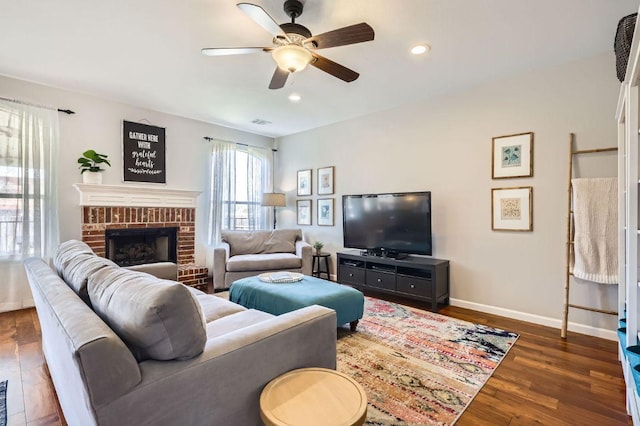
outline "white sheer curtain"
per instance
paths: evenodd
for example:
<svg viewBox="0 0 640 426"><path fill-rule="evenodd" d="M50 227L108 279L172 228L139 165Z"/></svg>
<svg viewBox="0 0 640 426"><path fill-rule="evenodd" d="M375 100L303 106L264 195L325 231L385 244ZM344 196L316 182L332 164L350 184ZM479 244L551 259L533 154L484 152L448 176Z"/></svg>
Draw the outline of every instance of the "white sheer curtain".
<svg viewBox="0 0 640 426"><path fill-rule="evenodd" d="M231 194L235 194L235 173L230 173L235 170L235 144L221 141L214 141L212 147L209 192L209 245L217 244L220 240L220 232L223 227L223 220L225 211L228 207L224 201L231 198Z"/></svg>
<svg viewBox="0 0 640 426"><path fill-rule="evenodd" d="M0 311L19 309L33 304L22 266L22 260L29 256L50 257L58 245L57 190L57 179L58 115L57 111L8 101L0 100L0 274L6 278L0 281Z"/></svg>
<svg viewBox="0 0 640 426"><path fill-rule="evenodd" d="M261 206L263 192L271 192L271 174L272 166L270 150L254 147L246 147L248 165L247 166L247 195L249 219L249 229L270 229L270 224L272 220L270 217L271 208Z"/></svg>
<svg viewBox="0 0 640 426"><path fill-rule="evenodd" d="M220 231L224 229L243 229L248 230L269 229L269 213L267 208L260 206L263 192L268 192L271 184L271 172L272 166L270 153L268 149L253 147L222 141L214 141L212 146L209 194L209 244L214 245L220 241Z"/></svg>

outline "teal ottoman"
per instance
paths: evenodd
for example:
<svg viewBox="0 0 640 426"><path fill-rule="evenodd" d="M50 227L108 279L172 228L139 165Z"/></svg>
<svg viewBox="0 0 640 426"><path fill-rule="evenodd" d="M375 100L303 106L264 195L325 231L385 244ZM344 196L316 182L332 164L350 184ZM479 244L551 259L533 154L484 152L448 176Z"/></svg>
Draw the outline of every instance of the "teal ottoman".
<svg viewBox="0 0 640 426"><path fill-rule="evenodd" d="M294 283L275 283L263 282L256 276L241 279L233 282L230 288L230 301L251 309L255 309L272 314L278 315L315 304L336 310L337 322L338 326L343 324L350 323L351 331L355 331L358 321L363 316L364 302L364 297L361 292L353 288L310 276L304 276L302 280Z"/></svg>

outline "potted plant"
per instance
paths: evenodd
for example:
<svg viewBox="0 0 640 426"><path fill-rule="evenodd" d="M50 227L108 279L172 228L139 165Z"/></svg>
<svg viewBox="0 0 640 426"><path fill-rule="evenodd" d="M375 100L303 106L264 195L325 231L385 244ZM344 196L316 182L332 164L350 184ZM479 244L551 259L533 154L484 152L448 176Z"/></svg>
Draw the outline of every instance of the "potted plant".
<svg viewBox="0 0 640 426"><path fill-rule="evenodd" d="M96 151L91 149L83 152L82 157L78 158L77 162L80 164L81 173L83 177L83 183L102 184L102 170L101 165L104 164L111 166L107 155L97 153Z"/></svg>
<svg viewBox="0 0 640 426"><path fill-rule="evenodd" d="M313 247L316 251L316 254L321 254L321 250L323 247L324 246L322 242L318 241L315 241L313 245Z"/></svg>

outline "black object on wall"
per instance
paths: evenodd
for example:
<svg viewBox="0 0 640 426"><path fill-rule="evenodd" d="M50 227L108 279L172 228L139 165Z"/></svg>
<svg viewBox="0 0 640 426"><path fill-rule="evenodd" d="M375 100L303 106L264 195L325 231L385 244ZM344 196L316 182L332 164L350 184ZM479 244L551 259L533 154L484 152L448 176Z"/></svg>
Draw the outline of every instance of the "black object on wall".
<svg viewBox="0 0 640 426"><path fill-rule="evenodd" d="M614 49L616 57L616 68L617 76L620 82L624 81L634 32L637 18L637 13L634 13L623 18L619 21L615 37L614 45Z"/></svg>
<svg viewBox="0 0 640 426"><path fill-rule="evenodd" d="M166 161L165 128L127 121L123 121L123 149L124 181L139 182L166 183Z"/></svg>

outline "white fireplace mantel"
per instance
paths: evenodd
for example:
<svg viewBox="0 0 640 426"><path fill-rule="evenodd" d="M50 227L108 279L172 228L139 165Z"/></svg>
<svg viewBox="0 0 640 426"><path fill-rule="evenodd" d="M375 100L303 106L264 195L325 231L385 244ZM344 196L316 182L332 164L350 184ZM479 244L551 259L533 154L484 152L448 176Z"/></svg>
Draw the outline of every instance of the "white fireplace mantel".
<svg viewBox="0 0 640 426"><path fill-rule="evenodd" d="M77 183L73 185L80 194L80 206L155 207L196 207L197 198L202 191L194 191L178 189L161 188L142 186L117 185L89 184Z"/></svg>

